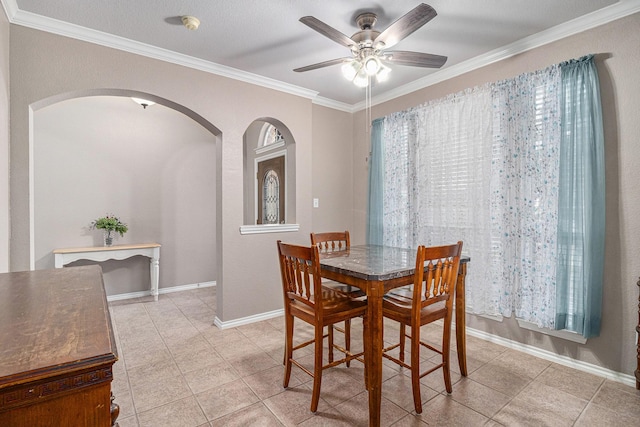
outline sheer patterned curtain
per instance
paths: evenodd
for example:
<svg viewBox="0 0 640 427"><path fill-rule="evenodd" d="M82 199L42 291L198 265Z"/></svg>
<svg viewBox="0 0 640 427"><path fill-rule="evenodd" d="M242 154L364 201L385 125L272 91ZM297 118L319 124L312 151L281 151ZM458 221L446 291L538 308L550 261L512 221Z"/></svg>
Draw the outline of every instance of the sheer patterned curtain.
<svg viewBox="0 0 640 427"><path fill-rule="evenodd" d="M510 316L513 311L516 317L534 323L540 327L554 328L555 318L558 205L558 177L560 134L560 117L559 113L560 77L559 67L554 66L547 69L499 82L493 85L493 100L494 110L491 183L491 240L492 244L491 287L502 291L493 293L486 310L490 314Z"/></svg>
<svg viewBox="0 0 640 427"><path fill-rule="evenodd" d="M384 118L385 189L384 194L384 244L413 248L419 244L434 245L464 240L464 254L470 255L474 268L469 269L467 293L468 310L474 313L517 317L544 327L555 327L555 291L557 210L559 133L559 95L560 81L558 66L538 72L525 74L513 79L468 90Z"/></svg>
<svg viewBox="0 0 640 427"><path fill-rule="evenodd" d="M384 219L384 245L415 248L420 244L427 245L447 244L460 240L464 240L464 252L479 265L490 266L490 241L488 237L491 154L491 141L492 103L490 86L485 86L449 96L406 111L396 113L385 117L383 133L385 164ZM467 301L473 310L483 310L488 295L483 288L490 278L489 268L469 269L469 282L479 286L468 286L469 297Z"/></svg>

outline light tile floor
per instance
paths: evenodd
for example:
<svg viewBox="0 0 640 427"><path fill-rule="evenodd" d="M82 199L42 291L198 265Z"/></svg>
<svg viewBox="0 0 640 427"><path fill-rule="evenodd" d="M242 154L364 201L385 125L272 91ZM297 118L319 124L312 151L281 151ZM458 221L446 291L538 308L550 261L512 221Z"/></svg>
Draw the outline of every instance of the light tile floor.
<svg viewBox="0 0 640 427"><path fill-rule="evenodd" d="M364 426L368 424L367 394L364 387L362 363L352 362L351 368L337 367L324 371L319 408L315 414L310 412L311 378L294 366L288 390L282 387L283 367L284 322L282 317L222 331L213 325L216 304L215 287L162 295L157 302L146 299L113 302L110 306L120 360L114 366L113 392L120 407L119 427L282 426ZM446 394L440 369L422 379L423 413L418 415L414 412L408 372L385 360L383 375L382 426L474 426L479 425L582 426L637 425L640 418L640 393L631 387L566 367L472 337L467 337L469 377L459 376L456 354L452 354L453 394ZM422 334L439 343L440 325L431 325L423 328ZM352 336L354 347L362 346L361 325L356 322ZM312 329L297 322L296 337L312 337ZM385 323L385 339L397 337L397 325ZM421 360L424 367L431 365L436 354L425 351ZM303 357L307 366L312 366L311 347Z"/></svg>

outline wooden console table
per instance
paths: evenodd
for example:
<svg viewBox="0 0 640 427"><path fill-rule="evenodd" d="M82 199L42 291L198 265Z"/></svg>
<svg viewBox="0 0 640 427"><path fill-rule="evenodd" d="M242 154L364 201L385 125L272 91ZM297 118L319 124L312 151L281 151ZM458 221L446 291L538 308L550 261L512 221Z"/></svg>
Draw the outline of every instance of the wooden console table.
<svg viewBox="0 0 640 427"><path fill-rule="evenodd" d="M67 426L117 426L118 406L112 403L111 384L113 376L112 367L117 360L117 353L100 266L87 266L0 274L0 426L58 427Z"/></svg>
<svg viewBox="0 0 640 427"><path fill-rule="evenodd" d="M123 260L137 255L141 255L150 258L150 292L156 301L158 300L159 286L159 267L160 249L161 245L158 243L147 243L145 244L119 245L99 247L72 248L56 249L53 251L55 258L55 268L61 268L65 265L78 260L87 260L101 262L113 259L116 260Z"/></svg>

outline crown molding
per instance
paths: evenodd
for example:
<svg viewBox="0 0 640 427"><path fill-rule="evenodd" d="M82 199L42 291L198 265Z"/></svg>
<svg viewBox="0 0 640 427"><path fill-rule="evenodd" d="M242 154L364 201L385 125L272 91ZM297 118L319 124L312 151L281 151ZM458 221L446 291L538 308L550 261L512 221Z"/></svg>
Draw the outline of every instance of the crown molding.
<svg viewBox="0 0 640 427"><path fill-rule="evenodd" d="M315 104L342 111L353 113L366 108L364 100L352 105L319 96L318 92L233 68L214 63L135 41L24 11L19 9L15 0L0 0L10 23L80 40L187 67L302 97L310 99ZM617 3L564 23L476 57L436 72L428 76L397 88L380 94L371 98L371 105L376 105L416 91L527 51L627 16L640 11L640 0L621 0Z"/></svg>
<svg viewBox="0 0 640 427"><path fill-rule="evenodd" d="M88 28L24 11L18 9L14 0L1 0L11 23L107 47L195 69L217 75L276 90L305 98L313 99L318 96L318 92L270 78L247 72L153 46Z"/></svg>
<svg viewBox="0 0 640 427"><path fill-rule="evenodd" d="M620 2L566 22L507 45L444 69L423 78L397 88L372 97L371 105L377 105L469 72L527 51L562 39L567 37L608 23L635 13L640 12L640 0L620 0ZM362 101L352 106L353 112L366 109L365 101Z"/></svg>
<svg viewBox="0 0 640 427"><path fill-rule="evenodd" d="M17 5L15 1L16 0L2 0L1 2L6 15L9 21L12 22L13 17L18 9Z"/></svg>
<svg viewBox="0 0 640 427"><path fill-rule="evenodd" d="M334 109L350 113L354 113L355 111L353 105L341 102L328 98L320 96L315 97L311 103L315 104Z"/></svg>

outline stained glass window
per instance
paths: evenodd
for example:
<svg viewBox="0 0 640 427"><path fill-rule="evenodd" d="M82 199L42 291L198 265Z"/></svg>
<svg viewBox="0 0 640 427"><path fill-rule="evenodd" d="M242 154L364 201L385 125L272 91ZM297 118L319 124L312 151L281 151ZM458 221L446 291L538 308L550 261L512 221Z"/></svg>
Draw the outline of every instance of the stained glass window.
<svg viewBox="0 0 640 427"><path fill-rule="evenodd" d="M278 143L278 142L282 142L284 139L282 135L278 129L274 126L270 125L265 135L265 138L263 142L263 146L266 146Z"/></svg>
<svg viewBox="0 0 640 427"><path fill-rule="evenodd" d="M263 213L262 224L278 224L280 221L279 205L280 207L279 193L280 181L277 173L272 169L265 174L263 186Z"/></svg>

